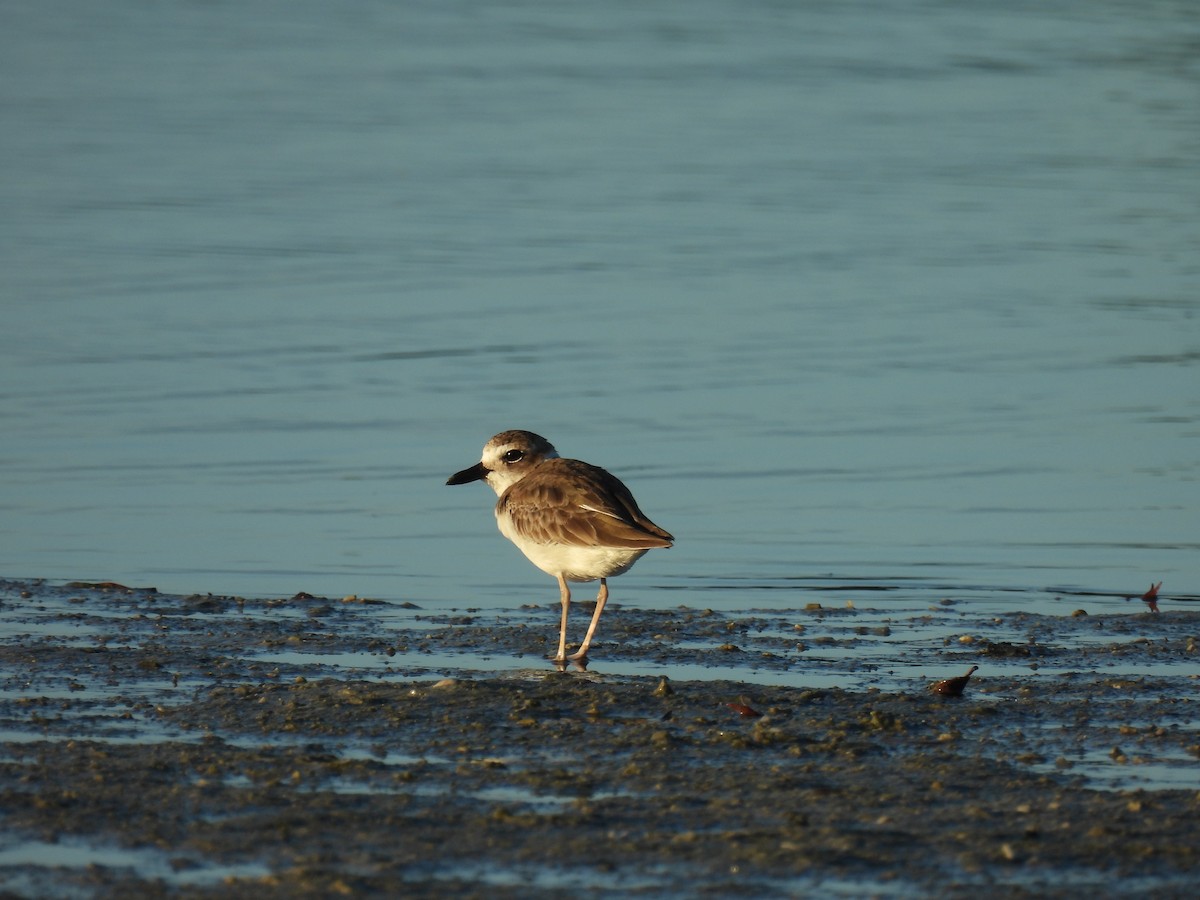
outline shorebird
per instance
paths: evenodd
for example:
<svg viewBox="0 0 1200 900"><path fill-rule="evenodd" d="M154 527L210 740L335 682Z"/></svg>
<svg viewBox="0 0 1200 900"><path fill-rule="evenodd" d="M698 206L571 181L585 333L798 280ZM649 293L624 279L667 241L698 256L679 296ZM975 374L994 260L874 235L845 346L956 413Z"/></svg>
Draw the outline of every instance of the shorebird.
<svg viewBox="0 0 1200 900"><path fill-rule="evenodd" d="M558 651L553 661L585 660L608 597L607 579L624 573L650 549L672 547L674 537L645 517L627 487L608 471L580 460L561 458L549 440L523 429L498 433L485 444L480 462L449 477L448 486L484 480L499 497L495 510L499 530L538 568L558 579L562 608ZM582 644L574 654L566 656L566 634L571 593L567 582L586 582L598 579L600 583L595 610Z"/></svg>

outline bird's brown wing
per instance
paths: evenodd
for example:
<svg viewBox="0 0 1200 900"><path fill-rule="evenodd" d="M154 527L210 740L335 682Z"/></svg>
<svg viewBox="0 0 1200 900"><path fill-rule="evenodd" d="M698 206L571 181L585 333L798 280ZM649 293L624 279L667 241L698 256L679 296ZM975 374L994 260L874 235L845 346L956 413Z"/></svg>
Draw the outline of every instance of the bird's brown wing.
<svg viewBox="0 0 1200 900"><path fill-rule="evenodd" d="M497 514L507 514L514 528L521 534L537 543L636 549L646 549L672 546L673 537L648 519L641 511L628 489L616 478L604 470L577 460L553 459L540 464L537 470L511 486L497 503Z"/></svg>

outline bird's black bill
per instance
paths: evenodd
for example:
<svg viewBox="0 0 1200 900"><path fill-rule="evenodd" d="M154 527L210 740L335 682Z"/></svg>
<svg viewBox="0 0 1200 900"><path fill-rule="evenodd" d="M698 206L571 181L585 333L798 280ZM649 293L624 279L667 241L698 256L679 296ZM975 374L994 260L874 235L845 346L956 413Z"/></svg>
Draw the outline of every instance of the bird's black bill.
<svg viewBox="0 0 1200 900"><path fill-rule="evenodd" d="M458 485L486 479L488 471L481 462L470 468L457 472L448 479L446 485Z"/></svg>

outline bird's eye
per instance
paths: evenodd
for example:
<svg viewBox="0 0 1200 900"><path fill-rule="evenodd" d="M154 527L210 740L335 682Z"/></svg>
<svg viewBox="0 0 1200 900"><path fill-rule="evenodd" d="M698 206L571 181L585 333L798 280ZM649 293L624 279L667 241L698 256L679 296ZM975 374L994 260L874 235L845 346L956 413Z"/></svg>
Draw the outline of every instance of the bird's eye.
<svg viewBox="0 0 1200 900"><path fill-rule="evenodd" d="M513 449L506 452L503 457L504 460L509 463L513 463L519 461L525 456L524 452L518 449Z"/></svg>

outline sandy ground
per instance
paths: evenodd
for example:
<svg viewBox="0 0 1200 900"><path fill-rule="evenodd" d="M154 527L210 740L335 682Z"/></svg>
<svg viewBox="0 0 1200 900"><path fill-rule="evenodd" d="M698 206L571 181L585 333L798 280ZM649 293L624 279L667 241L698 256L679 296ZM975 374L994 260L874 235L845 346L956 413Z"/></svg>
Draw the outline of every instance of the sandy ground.
<svg viewBox="0 0 1200 900"><path fill-rule="evenodd" d="M554 608L440 614L358 599L173 596L113 585L63 585L0 581L0 680L0 896L129 897L558 897L570 891L602 896L1085 896L1136 892L1144 896L1192 896L1200 859L1200 741L1195 718L1200 612L1134 609L1103 615L977 615L950 602L919 610L819 605L735 615L685 607L609 611L588 671L558 671L542 658L554 637ZM962 673L979 666L960 698L932 692L930 682Z"/></svg>

